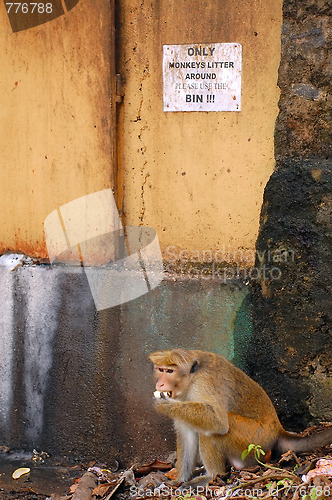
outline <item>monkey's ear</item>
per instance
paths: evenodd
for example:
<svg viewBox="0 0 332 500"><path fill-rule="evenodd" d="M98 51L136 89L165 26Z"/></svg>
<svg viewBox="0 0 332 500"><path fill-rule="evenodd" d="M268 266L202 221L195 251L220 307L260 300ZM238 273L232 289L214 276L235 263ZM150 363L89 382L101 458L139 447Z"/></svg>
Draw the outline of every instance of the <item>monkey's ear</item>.
<svg viewBox="0 0 332 500"><path fill-rule="evenodd" d="M199 366L198 361L199 360L195 360L191 367L190 372L191 374L196 372L197 371Z"/></svg>

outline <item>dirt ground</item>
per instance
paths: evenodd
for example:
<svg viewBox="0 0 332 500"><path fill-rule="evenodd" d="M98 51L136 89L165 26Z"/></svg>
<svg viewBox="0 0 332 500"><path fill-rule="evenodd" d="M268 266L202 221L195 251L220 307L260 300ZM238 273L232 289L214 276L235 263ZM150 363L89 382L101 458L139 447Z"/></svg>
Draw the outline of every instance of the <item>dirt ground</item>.
<svg viewBox="0 0 332 500"><path fill-rule="evenodd" d="M64 496L68 493L71 485L78 478L82 476L87 465L74 464L62 459L61 461L48 457L44 459L40 459L36 454L11 451L4 453L0 453L0 500L44 500L52 495ZM32 469L29 474L22 475L19 479L13 480L12 473L16 470L23 467Z"/></svg>
<svg viewBox="0 0 332 500"><path fill-rule="evenodd" d="M139 500L177 500L225 500L233 497L239 500L275 499L288 500L307 500L332 499L332 450L330 445L313 453L300 454L296 455L292 452L285 453L282 457L267 464L258 463L263 459L258 450L257 465L240 471L231 467L225 476L218 476L206 487L197 490L184 488L174 483L175 473L173 461L164 462L157 459L150 463L123 471L112 471L104 464L97 464L93 462L86 464L71 463L63 458L61 462L46 456L9 452L0 454L0 500L111 500L127 500L133 498ZM19 479L12 479L13 472L23 467L29 468L30 472L22 475ZM256 453L254 448L250 453ZM197 468L197 475L201 472Z"/></svg>

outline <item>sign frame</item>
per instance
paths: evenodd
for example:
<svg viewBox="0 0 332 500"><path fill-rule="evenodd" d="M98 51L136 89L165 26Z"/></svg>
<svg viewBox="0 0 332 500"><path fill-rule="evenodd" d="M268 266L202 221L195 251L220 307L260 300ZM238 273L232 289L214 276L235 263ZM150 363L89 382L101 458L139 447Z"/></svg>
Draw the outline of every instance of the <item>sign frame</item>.
<svg viewBox="0 0 332 500"><path fill-rule="evenodd" d="M204 43L200 44L163 45L163 112L184 112L203 111L208 112L233 111L237 112L241 111L241 88L242 66L242 46L238 43Z"/></svg>

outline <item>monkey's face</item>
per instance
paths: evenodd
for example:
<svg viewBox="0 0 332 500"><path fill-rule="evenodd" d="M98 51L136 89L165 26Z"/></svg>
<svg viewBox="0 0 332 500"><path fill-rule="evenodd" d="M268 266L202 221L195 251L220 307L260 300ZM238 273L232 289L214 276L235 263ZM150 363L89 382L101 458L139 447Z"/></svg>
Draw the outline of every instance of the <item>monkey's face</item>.
<svg viewBox="0 0 332 500"><path fill-rule="evenodd" d="M162 392L168 393L168 397L175 398L181 396L186 389L188 385L186 381L188 377L185 377L183 371L180 367L175 365L169 366L162 366L154 365L154 373L156 381L156 390Z"/></svg>

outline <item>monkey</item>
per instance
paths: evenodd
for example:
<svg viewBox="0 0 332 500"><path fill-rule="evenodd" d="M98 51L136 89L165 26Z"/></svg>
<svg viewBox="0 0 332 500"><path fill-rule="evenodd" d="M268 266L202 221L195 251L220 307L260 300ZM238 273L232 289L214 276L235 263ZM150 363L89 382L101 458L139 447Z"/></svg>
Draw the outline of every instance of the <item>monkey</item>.
<svg viewBox="0 0 332 500"><path fill-rule="evenodd" d="M262 387L242 371L220 355L198 350L188 350L177 348L152 353L148 356L154 366L154 377L156 381L156 396L161 397L155 401L157 411L173 419L177 441L176 483L183 483L187 486L208 484L217 474L225 475L227 463L239 469L255 463L255 458L249 455L243 462L241 456L251 443L261 446L269 460L273 451L280 455L290 450L297 452L310 451L325 445L332 443L332 426L314 435L303 437L285 430L281 424L271 400ZM206 475L190 480L199 455L206 471Z"/></svg>

